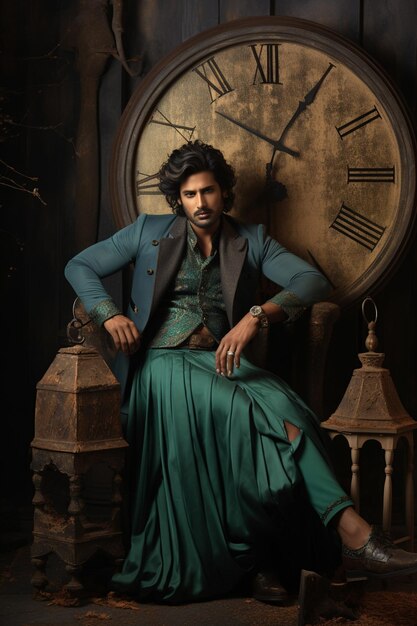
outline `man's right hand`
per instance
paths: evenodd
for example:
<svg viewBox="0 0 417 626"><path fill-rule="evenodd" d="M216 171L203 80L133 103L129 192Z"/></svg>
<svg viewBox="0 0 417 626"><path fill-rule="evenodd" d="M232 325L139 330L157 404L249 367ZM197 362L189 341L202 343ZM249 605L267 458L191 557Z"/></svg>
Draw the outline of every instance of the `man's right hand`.
<svg viewBox="0 0 417 626"><path fill-rule="evenodd" d="M139 349L141 338L140 334L134 323L124 315L120 314L112 317L104 322L103 326L112 337L116 350L120 350L127 355L132 355Z"/></svg>

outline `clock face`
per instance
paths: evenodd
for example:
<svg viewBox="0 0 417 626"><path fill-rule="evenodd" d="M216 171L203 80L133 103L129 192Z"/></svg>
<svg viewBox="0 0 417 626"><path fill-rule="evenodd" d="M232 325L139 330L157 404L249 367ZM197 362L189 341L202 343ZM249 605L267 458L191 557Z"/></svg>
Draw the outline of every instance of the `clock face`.
<svg viewBox="0 0 417 626"><path fill-rule="evenodd" d="M161 164L175 147L198 138L221 149L237 173L236 200L231 214L246 221L266 224L270 234L292 251L318 267L334 285L333 299L343 305L356 301L385 277L398 260L408 238L414 213L415 177L414 142L408 119L392 86L363 52L329 31L305 21L286 18L253 18L226 24L186 42L148 75L132 98L124 115L115 147L112 168L112 189L116 219L120 227L134 220L140 212L166 213L171 211L158 189L156 174Z"/></svg>

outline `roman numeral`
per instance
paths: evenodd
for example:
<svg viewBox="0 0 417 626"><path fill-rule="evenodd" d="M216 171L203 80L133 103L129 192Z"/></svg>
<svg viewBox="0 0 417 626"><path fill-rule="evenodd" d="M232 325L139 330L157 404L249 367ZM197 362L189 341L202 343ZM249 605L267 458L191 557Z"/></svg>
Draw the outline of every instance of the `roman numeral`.
<svg viewBox="0 0 417 626"><path fill-rule="evenodd" d="M395 167L381 168L356 168L348 167L348 183L355 183L353 182L366 183L372 182L381 183L395 183Z"/></svg>
<svg viewBox="0 0 417 626"><path fill-rule="evenodd" d="M148 175L138 172L137 175L144 178L137 178L136 183L136 195L157 195L161 194L158 185L159 183L158 174Z"/></svg>
<svg viewBox="0 0 417 626"><path fill-rule="evenodd" d="M187 142L191 141L193 135L196 127L190 127L183 125L175 124L168 119L158 108L152 116L149 123L157 124L173 128L183 139ZM155 116L159 115L159 119Z"/></svg>
<svg viewBox="0 0 417 626"><path fill-rule="evenodd" d="M208 87L211 103L228 93L234 90L228 82L216 61L214 57L208 58L208 60L192 70L205 81Z"/></svg>
<svg viewBox="0 0 417 626"><path fill-rule="evenodd" d="M383 235L385 228L350 208L343 203L341 208L333 223L329 226L332 228L371 251L373 251Z"/></svg>
<svg viewBox="0 0 417 626"><path fill-rule="evenodd" d="M374 108L369 111L338 127L336 129L342 139L346 136L354 132L375 120L382 117L375 106Z"/></svg>
<svg viewBox="0 0 417 626"><path fill-rule="evenodd" d="M260 83L265 84L281 84L279 78L279 46L282 44L260 44L259 53L257 49L259 44L250 46L256 62L256 69L252 84Z"/></svg>

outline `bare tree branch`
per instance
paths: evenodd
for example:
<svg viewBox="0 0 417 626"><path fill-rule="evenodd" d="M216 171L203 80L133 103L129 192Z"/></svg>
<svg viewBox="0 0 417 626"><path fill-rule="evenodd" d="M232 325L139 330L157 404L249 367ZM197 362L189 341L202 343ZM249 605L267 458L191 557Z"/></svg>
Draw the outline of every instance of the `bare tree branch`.
<svg viewBox="0 0 417 626"><path fill-rule="evenodd" d="M28 124L24 124L20 122L15 121L10 118L4 118L7 124L11 126L23 128L32 130L47 131L51 131L68 143L73 147L75 154L76 154L75 146L73 138L66 137L63 133L57 131L63 125L62 122L55 125L43 126L34 125Z"/></svg>
<svg viewBox="0 0 417 626"><path fill-rule="evenodd" d="M122 20L123 12L123 0L113 0L113 15L111 27L114 36L117 53L113 53L112 56L119 61L128 74L132 77L139 76L140 70L135 72L130 68L127 60L126 59L123 42L123 34L124 30L122 25L123 19ZM142 59L139 55L130 59L136 63Z"/></svg>
<svg viewBox="0 0 417 626"><path fill-rule="evenodd" d="M5 174L0 174L0 186L7 187L19 191L27 193L37 198L43 205L47 204L42 198L39 191L39 187L33 186L31 189L26 186L27 183L20 183L9 175ZM38 182L38 177L30 176L21 172L15 168L4 161L0 159L0 164L4 166L6 169L28 181L32 181L34 183Z"/></svg>
<svg viewBox="0 0 417 626"><path fill-rule="evenodd" d="M59 49L61 45L61 42L58 42L50 51L43 55L26 57L22 57L22 60L29 61L35 60L50 59L58 59L61 57L57 54L53 54Z"/></svg>
<svg viewBox="0 0 417 626"><path fill-rule="evenodd" d="M42 198L40 195L39 190L38 188L28 189L25 187L17 183L13 184L10 184L3 182L3 177L0 176L0 186L8 187L18 191L25 192L37 198L42 204L46 206L47 204Z"/></svg>
<svg viewBox="0 0 417 626"><path fill-rule="evenodd" d="M33 181L38 181L38 177L32 177L28 175L21 172L15 168L11 166L7 163L1 159L0 158L0 163L10 170L23 177Z"/></svg>

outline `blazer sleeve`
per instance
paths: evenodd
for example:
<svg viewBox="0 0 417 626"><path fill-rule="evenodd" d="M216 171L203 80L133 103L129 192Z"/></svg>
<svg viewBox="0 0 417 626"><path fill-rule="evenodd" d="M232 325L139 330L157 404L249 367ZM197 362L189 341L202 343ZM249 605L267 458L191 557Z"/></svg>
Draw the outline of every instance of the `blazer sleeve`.
<svg viewBox="0 0 417 626"><path fill-rule="evenodd" d="M134 223L120 230L111 237L105 240L92 245L72 258L67 264L64 271L65 276L82 302L86 310L96 322L100 323L120 312L102 283L102 279L120 270L135 260L140 244L144 226L148 215L142 213Z"/></svg>
<svg viewBox="0 0 417 626"><path fill-rule="evenodd" d="M332 291L332 287L329 282L319 270L289 251L270 236L265 236L265 228L261 225L258 230L259 246L262 251L260 260L263 274L268 278L282 287L282 291L271 299L275 303L280 304L287 314L291 321L301 314L303 310L315 302L326 299Z"/></svg>

